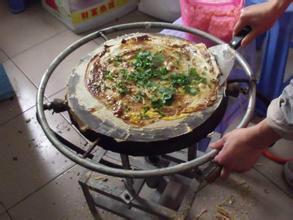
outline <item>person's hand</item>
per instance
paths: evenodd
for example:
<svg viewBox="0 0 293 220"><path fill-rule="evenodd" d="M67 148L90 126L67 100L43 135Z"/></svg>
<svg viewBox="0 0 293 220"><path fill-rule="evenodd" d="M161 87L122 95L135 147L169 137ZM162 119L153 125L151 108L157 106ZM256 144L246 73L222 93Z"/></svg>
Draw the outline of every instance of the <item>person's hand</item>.
<svg viewBox="0 0 293 220"><path fill-rule="evenodd" d="M272 26L278 18L286 9L292 0L272 0L267 2L254 5L244 8L241 12L240 17L234 28L233 35L237 35L243 27L248 25L253 29L242 41L241 46L245 46L251 42L252 40L272 27Z"/></svg>
<svg viewBox="0 0 293 220"><path fill-rule="evenodd" d="M234 171L238 172L242 172L247 171L254 165L262 153L263 150L271 145L280 138L267 124L266 119L256 125L248 128L237 129L233 131L228 133L222 138L216 142L211 144L211 147L220 150L214 160L218 163L223 166L221 177L225 178L229 176L230 172Z"/></svg>

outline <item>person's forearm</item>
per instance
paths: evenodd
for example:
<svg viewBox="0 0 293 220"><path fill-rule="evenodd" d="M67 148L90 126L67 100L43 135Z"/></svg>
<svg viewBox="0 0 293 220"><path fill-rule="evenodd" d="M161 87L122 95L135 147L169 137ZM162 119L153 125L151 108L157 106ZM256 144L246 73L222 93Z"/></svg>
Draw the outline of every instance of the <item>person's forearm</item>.
<svg viewBox="0 0 293 220"><path fill-rule="evenodd" d="M269 1L273 2L273 6L275 11L278 15L278 16L280 15L287 9L291 2L292 4L293 0L271 0Z"/></svg>
<svg viewBox="0 0 293 220"><path fill-rule="evenodd" d="M281 138L268 124L266 119L264 119L264 120L254 126L254 127L256 138L258 141L259 142L258 147L261 148L266 148L270 146L275 143L275 142Z"/></svg>
<svg viewBox="0 0 293 220"><path fill-rule="evenodd" d="M277 17L281 16L288 7L293 0L270 0L270 1L272 4L273 16L277 18Z"/></svg>

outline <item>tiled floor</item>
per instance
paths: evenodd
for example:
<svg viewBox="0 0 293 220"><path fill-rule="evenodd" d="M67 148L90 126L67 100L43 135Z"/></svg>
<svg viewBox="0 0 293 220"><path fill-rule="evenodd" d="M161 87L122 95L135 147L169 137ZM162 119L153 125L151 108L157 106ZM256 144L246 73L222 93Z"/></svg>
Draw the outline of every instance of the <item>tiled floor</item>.
<svg viewBox="0 0 293 220"><path fill-rule="evenodd" d="M45 219L51 220L60 219L92 219L77 181L84 169L70 161L58 152L48 141L37 122L35 115L35 99L37 88L43 73L53 58L71 43L81 37L66 29L62 24L42 9L40 5L33 5L24 12L14 16L7 10L6 1L0 1L0 61L4 66L16 92L16 98L0 103L0 220ZM282 179L282 166L274 163L262 157L251 172L241 175L233 175L228 182L218 182L208 186L200 192L194 204L191 219L195 218L200 212L206 210L200 219L212 219L215 215L217 206L229 197L232 202L228 210L240 219L292 219L293 194ZM79 59L93 49L102 40L96 39L71 54L57 70L49 83L46 95L49 99L64 96L67 77L73 67ZM81 145L86 143L69 123L66 115L54 115L48 114L49 123L58 131L62 130L64 136ZM281 141L272 148L279 154L293 157L292 142ZM154 20L138 12L134 12L110 24L134 21ZM103 219L117 219L111 215L103 212ZM292 73L291 63L286 70Z"/></svg>
<svg viewBox="0 0 293 220"><path fill-rule="evenodd" d="M260 219L271 220L277 219L288 220L292 218L293 212L292 208L293 202L292 198L290 198L283 193L267 179L254 170L252 170L243 175L233 175L225 182L218 181L199 192L194 202L194 205L192 209L193 216L196 216L204 210L207 210L201 217L200 219L214 219L217 214L223 210L225 211L230 218L227 219L251 219L256 220Z"/></svg>

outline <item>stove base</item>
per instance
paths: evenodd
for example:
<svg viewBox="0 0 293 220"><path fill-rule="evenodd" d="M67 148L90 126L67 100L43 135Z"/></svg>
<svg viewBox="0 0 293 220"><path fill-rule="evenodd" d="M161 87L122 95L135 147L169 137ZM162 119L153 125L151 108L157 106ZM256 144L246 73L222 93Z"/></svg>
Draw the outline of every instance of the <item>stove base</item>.
<svg viewBox="0 0 293 220"><path fill-rule="evenodd" d="M166 219L184 219L188 216L189 211L197 193L201 187L200 182L195 179L191 179L180 175L175 175L171 177L161 177L158 187L154 190L147 186L145 179L132 179L133 183L133 191L131 194L128 189L124 179L120 178L115 178L97 174L88 170L79 181L90 210L95 219L101 219L97 207L127 219L139 219L143 220Z"/></svg>

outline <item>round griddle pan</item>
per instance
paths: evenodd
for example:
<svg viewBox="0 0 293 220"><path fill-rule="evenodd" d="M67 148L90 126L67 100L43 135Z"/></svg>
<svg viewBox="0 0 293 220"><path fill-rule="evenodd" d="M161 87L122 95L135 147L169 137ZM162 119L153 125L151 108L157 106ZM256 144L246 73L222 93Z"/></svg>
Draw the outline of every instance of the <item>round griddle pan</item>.
<svg viewBox="0 0 293 220"><path fill-rule="evenodd" d="M168 139L157 141L144 142L138 141L118 141L111 137L101 134L97 133L92 130L88 129L80 129L80 125L75 121L74 117L70 111L69 112L72 121L74 125L78 128L83 135L92 141L98 140L98 145L103 148L114 152L119 153L135 156L146 156L166 154L189 147L193 145L200 140L204 138L216 128L221 121L225 113L227 107L228 101L228 97L224 96L220 104L216 109L206 121L196 128L192 130L192 131L182 135Z"/></svg>

